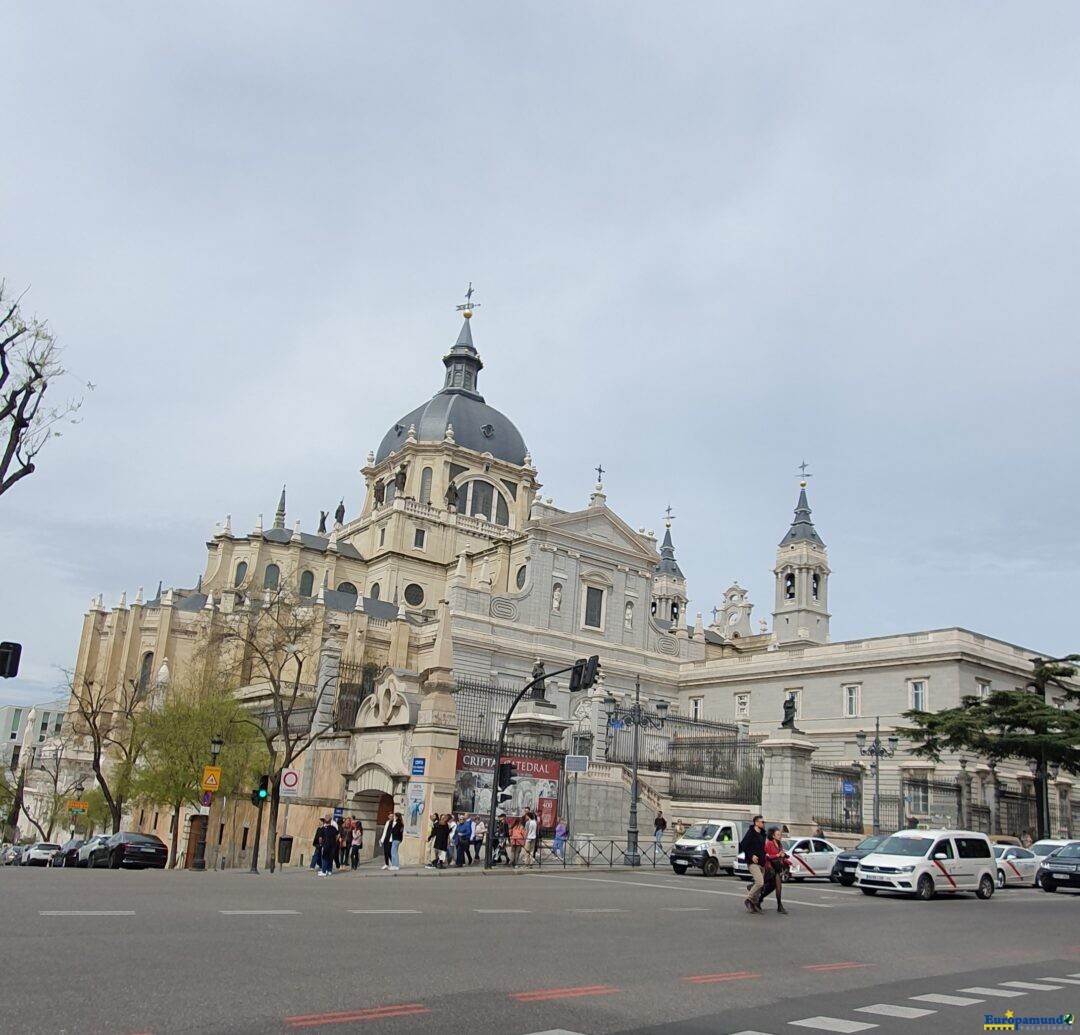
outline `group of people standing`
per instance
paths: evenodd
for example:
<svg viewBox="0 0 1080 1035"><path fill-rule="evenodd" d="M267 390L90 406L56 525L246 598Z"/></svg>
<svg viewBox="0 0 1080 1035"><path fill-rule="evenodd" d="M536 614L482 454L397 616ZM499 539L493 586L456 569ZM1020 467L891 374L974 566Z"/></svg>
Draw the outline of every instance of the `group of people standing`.
<svg viewBox="0 0 1080 1035"><path fill-rule="evenodd" d="M775 892L778 913L788 913L782 902L782 885L791 864L783 846L781 828L773 826L765 830L763 816L755 815L751 826L745 833L739 846L744 855L751 878L751 884L744 903L748 914L763 914L762 900Z"/></svg>
<svg viewBox="0 0 1080 1035"><path fill-rule="evenodd" d="M460 867L483 861L483 852L488 839L488 825L482 817L465 814L443 814L431 813L428 841L432 846L433 857L426 867L440 869L452 865ZM525 865L531 867L535 863L539 841L539 817L535 811L527 810L519 817L512 819L500 813L493 833L492 850L493 865L505 864L517 868L523 853L527 860ZM566 824L560 819L556 826L552 852L561 856L566 837Z"/></svg>
<svg viewBox="0 0 1080 1035"><path fill-rule="evenodd" d="M310 868L318 871L319 876L331 876L335 867L342 869L349 865L355 871L359 863L359 854L363 846L363 837L364 831L362 823L354 817L343 819L339 828L330 817L322 817L313 840L313 852Z"/></svg>

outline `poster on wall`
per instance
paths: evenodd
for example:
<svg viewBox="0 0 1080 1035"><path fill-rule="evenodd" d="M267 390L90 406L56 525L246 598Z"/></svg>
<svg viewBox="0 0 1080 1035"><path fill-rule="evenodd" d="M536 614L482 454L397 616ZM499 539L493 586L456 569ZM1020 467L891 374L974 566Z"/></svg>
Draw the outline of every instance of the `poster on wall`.
<svg viewBox="0 0 1080 1035"><path fill-rule="evenodd" d="M552 829L556 824L561 770L560 762L553 760L529 758L512 755L503 755L503 761L513 763L518 774L503 793L510 795L499 803L498 811L510 817L520 816L526 809L535 810L539 817L541 829ZM494 756L459 750L457 756L455 787L453 802L454 812L489 814L495 778Z"/></svg>
<svg viewBox="0 0 1080 1035"><path fill-rule="evenodd" d="M408 789L405 820L405 833L410 836L419 836L424 825L424 811L425 783L410 782Z"/></svg>

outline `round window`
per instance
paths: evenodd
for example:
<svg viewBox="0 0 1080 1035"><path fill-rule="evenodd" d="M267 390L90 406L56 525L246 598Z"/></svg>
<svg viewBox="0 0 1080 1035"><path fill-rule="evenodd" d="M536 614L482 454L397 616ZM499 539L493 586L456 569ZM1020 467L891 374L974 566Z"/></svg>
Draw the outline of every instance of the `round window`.
<svg viewBox="0 0 1080 1035"><path fill-rule="evenodd" d="M522 565L518 570L516 576L516 584L518 589L522 589L525 585L527 574L527 565Z"/></svg>
<svg viewBox="0 0 1080 1035"><path fill-rule="evenodd" d="M424 592L421 586L414 583L408 585L404 591L405 600L411 607L418 607L424 602Z"/></svg>

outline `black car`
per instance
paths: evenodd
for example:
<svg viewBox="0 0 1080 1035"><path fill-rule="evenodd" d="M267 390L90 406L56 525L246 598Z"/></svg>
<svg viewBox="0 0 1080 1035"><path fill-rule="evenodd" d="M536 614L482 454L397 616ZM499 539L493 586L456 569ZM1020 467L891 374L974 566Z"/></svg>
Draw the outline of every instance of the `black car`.
<svg viewBox="0 0 1080 1035"><path fill-rule="evenodd" d="M88 865L92 868L105 866L114 870L123 867L136 868L165 868L168 860L168 851L162 840L155 835L132 832L121 832L110 837L91 851Z"/></svg>
<svg viewBox="0 0 1080 1035"><path fill-rule="evenodd" d="M1080 890L1080 841L1061 847L1046 857L1039 868L1037 881L1045 892L1056 892L1059 888L1066 887Z"/></svg>
<svg viewBox="0 0 1080 1035"><path fill-rule="evenodd" d="M63 844L58 852L53 855L51 865L54 867L76 867L78 859L78 849L85 843L85 839L79 838L74 838L67 841Z"/></svg>
<svg viewBox="0 0 1080 1035"><path fill-rule="evenodd" d="M858 861L875 851L887 838L888 834L877 834L866 838L853 849L844 850L837 857L830 875L831 879L845 886L853 886L855 882L855 873Z"/></svg>

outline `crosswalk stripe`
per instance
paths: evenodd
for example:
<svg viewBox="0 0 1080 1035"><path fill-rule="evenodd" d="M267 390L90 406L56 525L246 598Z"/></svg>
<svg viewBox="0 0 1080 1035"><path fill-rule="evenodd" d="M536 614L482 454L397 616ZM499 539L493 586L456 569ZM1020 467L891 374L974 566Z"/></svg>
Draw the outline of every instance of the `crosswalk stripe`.
<svg viewBox="0 0 1080 1035"><path fill-rule="evenodd" d="M980 987L960 988L958 991L979 995L984 995L1008 998L1022 996L1028 993L1016 990L999 988Z"/></svg>
<svg viewBox="0 0 1080 1035"><path fill-rule="evenodd" d="M913 1019L930 1015L938 1012L931 1009L925 1009L887 1004L877 1004L869 1006L856 1008L855 1012L866 1013L877 1015L900 1018Z"/></svg>
<svg viewBox="0 0 1080 1035"><path fill-rule="evenodd" d="M51 911L39 911L39 915L46 916L63 916L67 917L82 916L133 916L137 914L132 910L53 910Z"/></svg>
<svg viewBox="0 0 1080 1035"><path fill-rule="evenodd" d="M218 910L223 915L243 916L272 915L301 915L299 910L277 909L254 909L250 910Z"/></svg>
<svg viewBox="0 0 1080 1035"><path fill-rule="evenodd" d="M977 1004L986 1001L979 998L933 993L908 997L914 1001L930 1002L942 1005L964 1006Z"/></svg>
<svg viewBox="0 0 1080 1035"><path fill-rule="evenodd" d="M524 914L531 913L531 910L525 909L506 908L502 909L490 908L492 909L474 909L473 911L479 914Z"/></svg>
<svg viewBox="0 0 1080 1035"><path fill-rule="evenodd" d="M1025 989L1037 991L1061 990L1062 985L1045 984L1014 980L1002 982L1003 985L1007 987Z"/></svg>
<svg viewBox="0 0 1080 1035"><path fill-rule="evenodd" d="M412 909L351 909L347 911L352 914L365 915L398 915L409 914L407 915L421 914L422 910Z"/></svg>
<svg viewBox="0 0 1080 1035"><path fill-rule="evenodd" d="M561 1029L550 1029L540 1032L529 1033L529 1035L583 1035L583 1033L570 1031L570 1030L559 1028Z"/></svg>
<svg viewBox="0 0 1080 1035"><path fill-rule="evenodd" d="M806 1027L849 1035L853 1033L876 1028L878 1024L861 1022L838 1018L823 1016L818 1016L787 1022L793 1026Z"/></svg>
<svg viewBox="0 0 1080 1035"><path fill-rule="evenodd" d="M1058 982L1070 985L1080 985L1080 978L1056 977L1047 977L1038 979L1036 980L1051 982Z"/></svg>

